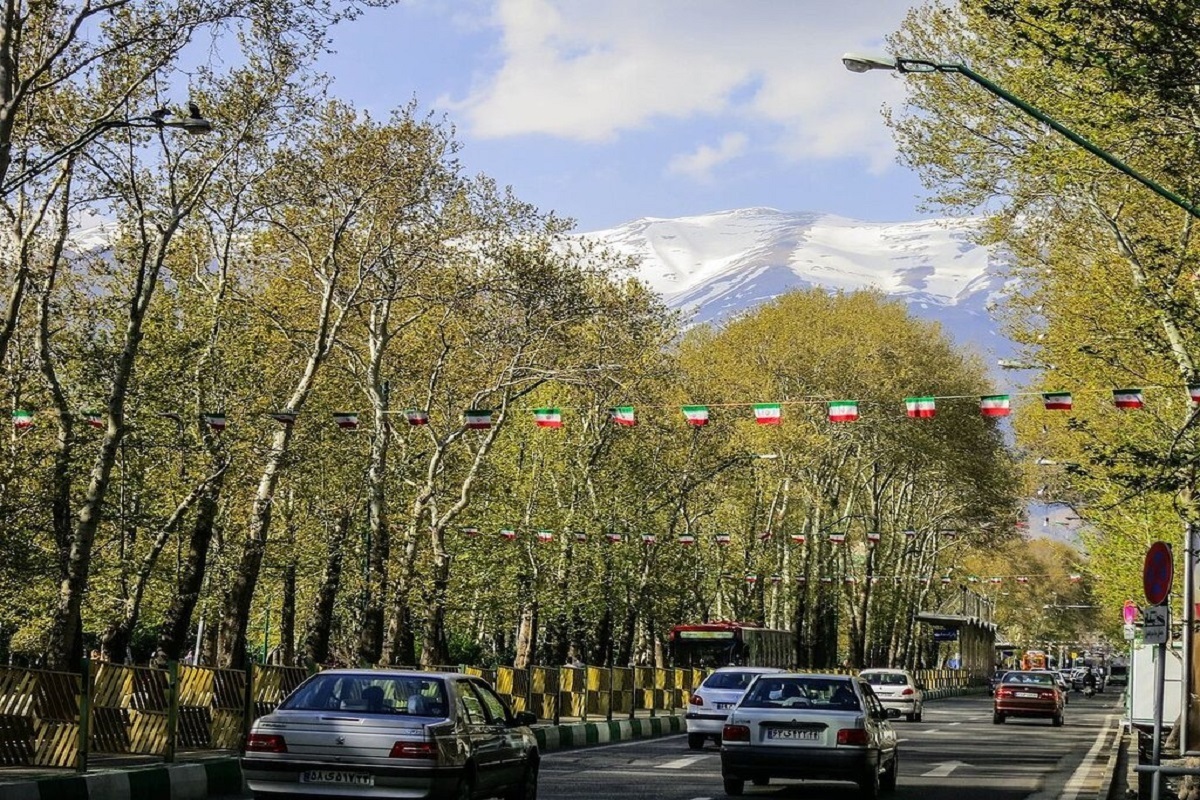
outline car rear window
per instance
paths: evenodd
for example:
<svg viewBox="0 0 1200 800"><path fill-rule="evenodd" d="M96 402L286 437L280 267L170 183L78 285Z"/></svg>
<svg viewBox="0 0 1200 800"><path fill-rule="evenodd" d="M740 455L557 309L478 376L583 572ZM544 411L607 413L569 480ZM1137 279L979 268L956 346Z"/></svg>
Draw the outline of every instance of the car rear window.
<svg viewBox="0 0 1200 800"><path fill-rule="evenodd" d="M743 708L807 708L861 711L861 702L847 680L832 680L824 678L792 677L779 677L764 675L756 681L739 705Z"/></svg>
<svg viewBox="0 0 1200 800"><path fill-rule="evenodd" d="M907 685L908 681L907 677L902 673L870 673L864 672L860 676L873 686L885 685L888 686Z"/></svg>
<svg viewBox="0 0 1200 800"><path fill-rule="evenodd" d="M1009 672L1004 676L1003 683L1009 683L1052 686L1057 685L1054 679L1049 673Z"/></svg>
<svg viewBox="0 0 1200 800"><path fill-rule="evenodd" d="M445 687L442 679L417 676L384 676L372 674L318 674L303 684L279 705L280 710L294 710L345 711L366 714L405 714L419 716L446 716L448 707Z"/></svg>
<svg viewBox="0 0 1200 800"><path fill-rule="evenodd" d="M703 686L710 689L727 690L745 690L759 673L747 672L717 672L712 674L703 682Z"/></svg>

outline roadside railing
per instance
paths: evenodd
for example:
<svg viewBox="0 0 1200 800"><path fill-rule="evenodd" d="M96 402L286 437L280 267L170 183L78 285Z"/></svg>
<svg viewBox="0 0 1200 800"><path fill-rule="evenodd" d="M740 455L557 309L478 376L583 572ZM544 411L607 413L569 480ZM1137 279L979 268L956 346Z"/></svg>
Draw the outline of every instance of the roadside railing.
<svg viewBox="0 0 1200 800"><path fill-rule="evenodd" d="M234 750L239 748L253 720L270 712L311 673L303 667L253 665L247 672L171 663L164 669L86 661L83 674L0 667L0 766L35 766L87 770L90 754L141 754L173 761L177 750ZM479 667L455 665L435 667L434 671L460 671L486 678L516 711L532 711L542 721L557 724L562 720L608 720L680 713L708 671L698 669L639 667ZM984 683L983 676L957 670L921 670L913 674L933 697Z"/></svg>

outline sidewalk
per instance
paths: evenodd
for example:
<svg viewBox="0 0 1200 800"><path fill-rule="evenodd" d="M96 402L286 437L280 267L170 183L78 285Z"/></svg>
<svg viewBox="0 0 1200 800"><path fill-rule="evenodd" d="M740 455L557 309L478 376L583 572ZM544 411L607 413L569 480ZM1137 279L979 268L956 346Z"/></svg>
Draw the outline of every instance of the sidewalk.
<svg viewBox="0 0 1200 800"><path fill-rule="evenodd" d="M152 756L96 754L91 758L89 771L84 774L35 768L0 768L0 800L187 800L199 800L213 795L236 794L242 791L242 780L236 751L179 751L176 764L164 764L160 758ZM660 714L652 718L647 713L632 719L588 721L561 719L559 724L540 724L533 727L540 748L546 752L572 747L663 736L685 731L684 716Z"/></svg>

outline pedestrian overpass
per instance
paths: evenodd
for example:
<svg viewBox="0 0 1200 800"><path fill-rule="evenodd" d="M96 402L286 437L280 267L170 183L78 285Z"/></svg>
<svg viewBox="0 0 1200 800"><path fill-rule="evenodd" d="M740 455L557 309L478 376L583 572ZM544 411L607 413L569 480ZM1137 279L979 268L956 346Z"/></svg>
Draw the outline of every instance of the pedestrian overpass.
<svg viewBox="0 0 1200 800"><path fill-rule="evenodd" d="M994 664L997 627L994 621L994 603L988 598L975 592L966 586L961 586L958 592L953 592L945 598L936 610L918 612L916 620L944 629L951 629L957 631L957 645L960 661L959 668L979 675L990 674Z"/></svg>

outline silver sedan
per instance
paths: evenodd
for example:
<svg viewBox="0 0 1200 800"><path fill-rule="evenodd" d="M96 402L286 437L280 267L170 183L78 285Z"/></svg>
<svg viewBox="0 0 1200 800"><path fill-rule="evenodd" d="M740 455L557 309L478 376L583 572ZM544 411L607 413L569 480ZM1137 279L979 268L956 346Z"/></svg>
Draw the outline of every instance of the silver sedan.
<svg viewBox="0 0 1200 800"><path fill-rule="evenodd" d="M256 720L247 739L241 766L247 787L256 798L309 795L390 798L446 798L460 800L501 795L508 800L536 800L539 757L535 736L529 727L537 719L528 712L511 713L501 698L480 678L464 674L385 670L330 670L314 675L298 687L274 712Z"/></svg>

